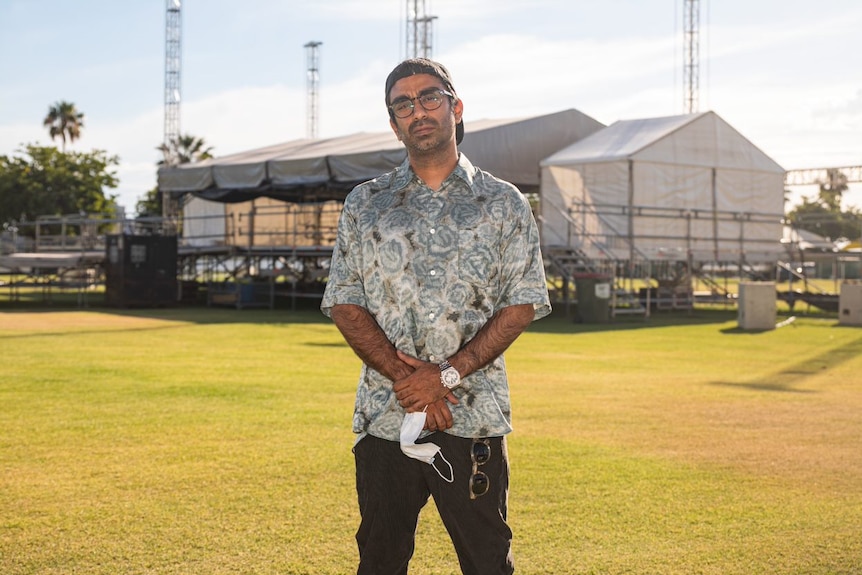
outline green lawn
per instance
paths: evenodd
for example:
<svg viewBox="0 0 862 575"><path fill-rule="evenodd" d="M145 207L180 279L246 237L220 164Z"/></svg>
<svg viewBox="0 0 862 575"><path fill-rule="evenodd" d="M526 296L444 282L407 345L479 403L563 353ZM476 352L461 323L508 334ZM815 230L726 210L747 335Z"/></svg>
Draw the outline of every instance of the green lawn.
<svg viewBox="0 0 862 575"><path fill-rule="evenodd" d="M316 312L214 309L45 311L0 310L0 574L48 574L285 574L342 575L356 571L354 534L358 522L353 481L350 422L359 363L333 326ZM551 318L536 323L508 353L517 431L509 437L513 474L510 504L518 574L860 574L862 564L862 329L839 326L834 319L803 317L778 330L758 333L738 331L733 311L657 314L650 319L594 327ZM454 552L431 502L421 520L412 574L457 574Z"/></svg>

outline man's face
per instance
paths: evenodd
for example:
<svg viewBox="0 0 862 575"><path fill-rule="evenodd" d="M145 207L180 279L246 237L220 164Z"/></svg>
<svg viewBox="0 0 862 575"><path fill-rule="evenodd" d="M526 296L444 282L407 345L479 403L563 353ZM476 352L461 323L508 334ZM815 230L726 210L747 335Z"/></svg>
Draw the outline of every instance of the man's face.
<svg viewBox="0 0 862 575"><path fill-rule="evenodd" d="M443 96L443 101L439 108L430 111L425 109L418 99L422 95L446 90L440 79L434 75L418 74L403 78L395 83L389 94L389 101L391 106L404 99L413 99L413 113L406 118L390 117L390 124L398 139L404 143L410 153L425 153L444 149L455 144L455 126L461 119L463 108L460 99L453 102L449 96Z"/></svg>

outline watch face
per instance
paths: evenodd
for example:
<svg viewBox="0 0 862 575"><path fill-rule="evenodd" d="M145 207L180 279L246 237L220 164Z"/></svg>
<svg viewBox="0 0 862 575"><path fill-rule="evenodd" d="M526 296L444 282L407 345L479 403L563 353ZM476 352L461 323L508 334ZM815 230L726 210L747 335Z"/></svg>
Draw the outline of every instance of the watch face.
<svg viewBox="0 0 862 575"><path fill-rule="evenodd" d="M460 383L460 378L456 370L452 369L448 369L441 372L442 381L445 386L450 389L456 386Z"/></svg>

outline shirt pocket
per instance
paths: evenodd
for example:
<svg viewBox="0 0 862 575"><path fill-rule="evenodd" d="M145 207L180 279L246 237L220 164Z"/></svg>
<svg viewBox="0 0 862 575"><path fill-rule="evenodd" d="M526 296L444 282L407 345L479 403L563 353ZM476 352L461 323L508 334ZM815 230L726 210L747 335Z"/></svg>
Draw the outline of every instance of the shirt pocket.
<svg viewBox="0 0 862 575"><path fill-rule="evenodd" d="M475 229L461 229L458 233L458 274L462 280L477 286L490 286L496 281L499 275L499 256L492 242L483 241Z"/></svg>

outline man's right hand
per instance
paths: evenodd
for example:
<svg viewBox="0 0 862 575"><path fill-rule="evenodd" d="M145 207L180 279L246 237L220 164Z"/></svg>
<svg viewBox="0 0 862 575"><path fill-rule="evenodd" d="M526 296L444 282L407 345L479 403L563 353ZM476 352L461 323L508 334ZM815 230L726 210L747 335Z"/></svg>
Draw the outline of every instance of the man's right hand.
<svg viewBox="0 0 862 575"><path fill-rule="evenodd" d="M426 410L426 424L425 428L433 431L444 430L452 427L454 421L447 403L457 404L459 401L452 391L444 387L440 379L439 365L423 361L398 351L397 355L399 359L415 370L408 377L395 381L393 388L400 404L409 412Z"/></svg>
<svg viewBox="0 0 862 575"><path fill-rule="evenodd" d="M426 406L426 420L424 428L430 431L443 431L452 427L454 422L448 403L444 398Z"/></svg>

